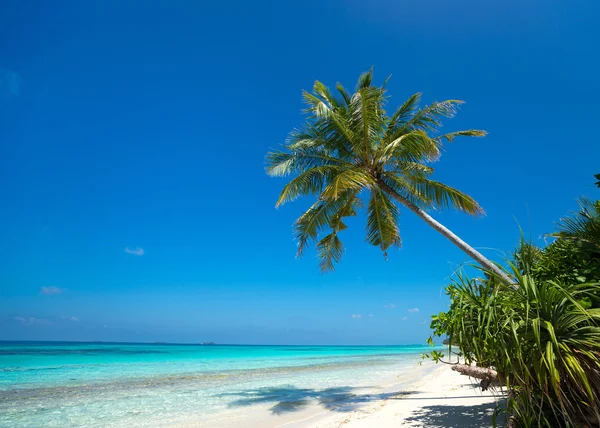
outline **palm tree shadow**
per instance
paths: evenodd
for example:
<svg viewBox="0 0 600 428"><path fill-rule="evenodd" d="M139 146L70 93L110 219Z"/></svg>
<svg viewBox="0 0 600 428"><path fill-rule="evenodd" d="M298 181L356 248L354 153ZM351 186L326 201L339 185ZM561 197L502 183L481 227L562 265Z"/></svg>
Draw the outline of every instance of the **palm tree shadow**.
<svg viewBox="0 0 600 428"><path fill-rule="evenodd" d="M266 403L274 403L270 409L271 413L277 415L301 410L310 404L315 403L327 410L342 412L351 411L368 402L385 399L397 394L410 395L414 391L407 391L391 393L359 394L355 392L355 388L347 387L328 388L319 390L315 389L299 388L291 386L283 387L268 387L236 393L221 394L220 396L235 396L240 397L229 404L230 407L240 407Z"/></svg>
<svg viewBox="0 0 600 428"><path fill-rule="evenodd" d="M415 422L421 426L425 426L429 428L446 428L450 427L471 428L488 428L492 426L492 416L496 407L496 403L491 402L477 405L439 405L425 406L414 411L412 415L404 420L407 422ZM499 426L503 426L503 418L499 417L497 422Z"/></svg>

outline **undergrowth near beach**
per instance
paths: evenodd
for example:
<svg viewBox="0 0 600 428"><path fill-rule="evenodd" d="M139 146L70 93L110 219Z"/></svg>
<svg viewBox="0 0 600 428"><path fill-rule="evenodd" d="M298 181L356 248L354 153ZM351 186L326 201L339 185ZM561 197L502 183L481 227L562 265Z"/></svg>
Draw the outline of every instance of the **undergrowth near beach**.
<svg viewBox="0 0 600 428"><path fill-rule="evenodd" d="M497 387L504 389L508 394L505 408L497 409L507 413L506 424L512 427L585 427L600 426L600 202L580 199L579 211L559 222L555 233L548 235L555 240L544 248L534 246L523 239L507 264L507 271L513 280L512 285L501 281L492 273L481 269L482 276L470 278L464 271L458 272L446 291L452 301L449 310L432 317L433 336L447 337L448 353L454 356L456 371L480 378L482 388ZM428 355L435 360L445 362L446 355L434 351Z"/></svg>

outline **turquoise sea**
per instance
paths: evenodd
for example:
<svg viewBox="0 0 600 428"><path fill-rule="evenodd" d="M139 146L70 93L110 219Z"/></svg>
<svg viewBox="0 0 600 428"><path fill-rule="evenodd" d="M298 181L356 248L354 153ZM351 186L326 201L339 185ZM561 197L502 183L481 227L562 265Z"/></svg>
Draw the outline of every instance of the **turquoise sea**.
<svg viewBox="0 0 600 428"><path fill-rule="evenodd" d="M410 373L417 370L421 354L430 348L421 346L259 346L30 342L0 342L0 427L201 426L224 426L261 412L275 418L310 408L332 410L352 407L373 398L374 392L385 393L381 385L397 383L410 377Z"/></svg>

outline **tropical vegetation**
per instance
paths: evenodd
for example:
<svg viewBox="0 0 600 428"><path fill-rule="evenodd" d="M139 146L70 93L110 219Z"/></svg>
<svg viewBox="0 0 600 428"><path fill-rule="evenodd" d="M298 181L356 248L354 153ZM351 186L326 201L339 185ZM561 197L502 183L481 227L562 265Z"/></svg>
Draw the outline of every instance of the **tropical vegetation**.
<svg viewBox="0 0 600 428"><path fill-rule="evenodd" d="M435 360L453 363L456 371L481 379L481 388L500 387L509 393L505 409L508 425L515 427L600 427L600 202L581 199L576 213L559 221L555 232L549 235L555 240L543 249L522 240L509 262L512 285L498 280L493 273L482 269L484 274L476 278L469 278L462 270L446 290L451 302L449 310L433 317L431 326L436 336L447 337L448 355L434 351L428 355Z"/></svg>
<svg viewBox="0 0 600 428"><path fill-rule="evenodd" d="M386 81L381 87L372 84L372 70L359 76L355 91L352 95L340 84L336 84L337 96L320 81L315 82L312 92L303 91L306 119L302 126L291 132L287 141L281 149L267 153L267 174L277 177L294 176L283 189L277 201L277 206L304 196L316 195L315 203L296 220L294 227L300 257L310 243L315 242L322 271L332 270L345 252L339 235L346 227L345 218L356 215L360 209L367 208L366 241L372 245L380 247L386 257L388 248L400 246L399 207L406 207L456 245L483 267L508 282L509 278L501 269L432 217L427 211L453 208L471 215L481 215L485 212L473 198L454 188L431 178L434 171L432 164L439 160L443 143L452 141L458 137L483 137L487 132L475 129L440 133L444 119L455 117L461 100L438 101L419 109L421 94L413 94L391 114L387 113Z"/></svg>
<svg viewBox="0 0 600 428"><path fill-rule="evenodd" d="M446 291L451 300L449 310L432 317L433 336L443 337L448 347L448 355L434 350L425 356L451 364L456 371L480 379L482 389L499 388L507 393L505 412L507 425L513 427L600 427L600 202L581 198L577 212L559 221L555 232L548 235L549 245L540 248L522 239L519 245L502 267L484 257L428 213L435 210L456 209L471 215L481 215L484 211L473 198L448 185L432 179L433 165L440 157L443 144L459 137L483 137L486 131L470 130L440 133L444 119L454 118L461 101L449 100L419 107L421 94L413 95L390 114L386 110L387 105L386 82L380 86L372 85L372 70L361 75L353 95L338 83L335 94L321 82L315 82L312 92L304 92L306 122L292 132L283 147L267 154L267 174L277 177L293 176L283 189L277 201L277 206L304 196L313 195L317 199L294 223L299 257L311 243L315 243L322 271L332 270L345 252L339 234L346 229L345 219L366 209L366 241L382 249L385 258L389 248L401 246L399 208L407 208L477 261L479 273L472 277L464 270L458 271Z"/></svg>

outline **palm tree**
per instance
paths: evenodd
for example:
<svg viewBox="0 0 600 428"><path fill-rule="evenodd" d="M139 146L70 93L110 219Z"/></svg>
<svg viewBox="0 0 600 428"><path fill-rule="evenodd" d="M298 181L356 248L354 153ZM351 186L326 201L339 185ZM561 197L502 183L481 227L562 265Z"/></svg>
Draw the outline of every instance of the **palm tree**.
<svg viewBox="0 0 600 428"><path fill-rule="evenodd" d="M447 185L429 178L433 171L431 164L439 159L443 142L462 136L480 137L486 135L486 131L468 130L438 135L442 119L454 117L462 101L452 100L436 102L419 110L420 93L411 96L390 117L385 111L387 101L385 83L380 87L372 86L372 69L359 77L356 92L352 95L338 83L336 87L340 97L333 96L329 89L319 81L315 82L312 93L303 91L307 117L306 124L292 132L282 150L267 153L267 174L277 177L296 175L283 189L277 202L277 206L305 195L317 195L317 201L295 221L294 228L300 257L309 243L315 241L322 271L332 270L343 254L343 246L337 234L346 228L343 219L355 215L365 199L367 214L366 242L381 248L386 258L389 246L401 246L401 239L398 225L400 205L406 207L451 241L485 268L509 282L508 276L497 266L432 217L426 210L454 208L472 215L482 215L484 211L473 198ZM329 229L329 233L321 237L323 229Z"/></svg>

